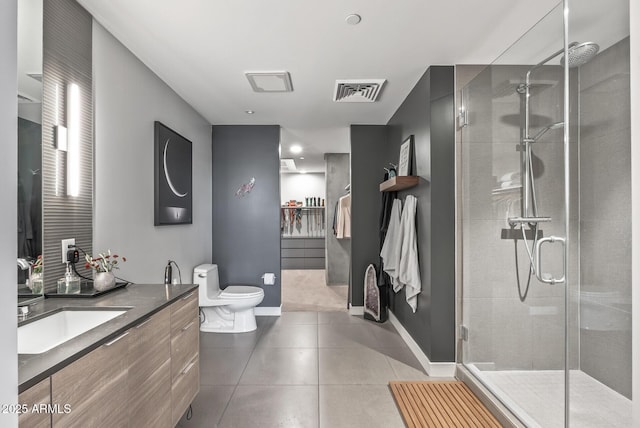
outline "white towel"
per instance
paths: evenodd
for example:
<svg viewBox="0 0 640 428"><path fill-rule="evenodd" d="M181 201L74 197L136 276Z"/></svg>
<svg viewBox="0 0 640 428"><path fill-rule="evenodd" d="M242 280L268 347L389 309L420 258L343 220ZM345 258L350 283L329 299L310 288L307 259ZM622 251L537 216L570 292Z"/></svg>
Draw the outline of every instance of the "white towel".
<svg viewBox="0 0 640 428"><path fill-rule="evenodd" d="M402 230L400 226L402 207L402 203L400 199L395 199L393 202L387 233L380 254L383 260L383 269L390 277L394 292L398 292L402 287L398 280L402 238Z"/></svg>
<svg viewBox="0 0 640 428"><path fill-rule="evenodd" d="M417 237L415 223L415 219L417 207L417 198L409 194L405 200L405 204L400 225L402 237L402 244L400 252L400 262L397 268L399 282L405 285L406 300L414 313L416 312L417 304L417 296L421 291L421 282L418 255L417 246Z"/></svg>

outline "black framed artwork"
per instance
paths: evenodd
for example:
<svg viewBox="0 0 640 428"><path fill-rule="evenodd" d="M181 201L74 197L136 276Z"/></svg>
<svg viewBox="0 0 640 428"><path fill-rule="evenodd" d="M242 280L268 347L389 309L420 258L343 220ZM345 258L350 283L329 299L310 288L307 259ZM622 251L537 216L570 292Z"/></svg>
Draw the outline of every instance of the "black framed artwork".
<svg viewBox="0 0 640 428"><path fill-rule="evenodd" d="M185 224L192 224L192 143L171 129L156 120L154 124L154 226Z"/></svg>
<svg viewBox="0 0 640 428"><path fill-rule="evenodd" d="M401 145L398 165L397 176L408 176L413 174L413 160L414 155L413 150L414 136L410 135Z"/></svg>

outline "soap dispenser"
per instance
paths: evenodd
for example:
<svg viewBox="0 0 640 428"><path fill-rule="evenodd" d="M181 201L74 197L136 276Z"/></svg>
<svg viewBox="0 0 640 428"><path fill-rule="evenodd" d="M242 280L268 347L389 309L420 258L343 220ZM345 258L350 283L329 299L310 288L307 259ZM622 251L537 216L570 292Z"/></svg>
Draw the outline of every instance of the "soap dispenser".
<svg viewBox="0 0 640 428"><path fill-rule="evenodd" d="M66 267L66 271L64 277L59 279L57 282L57 294L80 294L80 286L81 282L79 277L73 274L69 262L67 262Z"/></svg>

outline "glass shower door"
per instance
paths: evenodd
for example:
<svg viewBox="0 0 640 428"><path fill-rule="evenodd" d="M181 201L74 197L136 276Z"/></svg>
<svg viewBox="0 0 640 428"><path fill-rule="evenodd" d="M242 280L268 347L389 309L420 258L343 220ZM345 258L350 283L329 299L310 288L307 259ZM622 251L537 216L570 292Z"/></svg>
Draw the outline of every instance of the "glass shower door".
<svg viewBox="0 0 640 428"><path fill-rule="evenodd" d="M462 101L467 112L468 124L462 128L462 194L463 326L468 329L468 340L463 343L463 364L528 426L560 427L564 425L565 401L566 285L561 279L565 275L562 240L549 237L565 238L563 117L564 109L564 77L560 59L563 53L563 9L561 4L494 62L469 81L462 91ZM573 149L570 156L577 157L577 150ZM575 237L577 230L571 230L569 235Z"/></svg>

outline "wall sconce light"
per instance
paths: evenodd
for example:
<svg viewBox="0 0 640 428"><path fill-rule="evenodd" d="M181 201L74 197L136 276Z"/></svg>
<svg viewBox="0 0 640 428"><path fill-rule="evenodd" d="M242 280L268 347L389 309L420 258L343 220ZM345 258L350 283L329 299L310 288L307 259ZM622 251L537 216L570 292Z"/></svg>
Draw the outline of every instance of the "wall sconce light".
<svg viewBox="0 0 640 428"><path fill-rule="evenodd" d="M80 119L80 89L77 84L73 83L67 87L67 162L66 168L67 170L67 195L76 197L79 196L80 186L80 128L81 124Z"/></svg>

